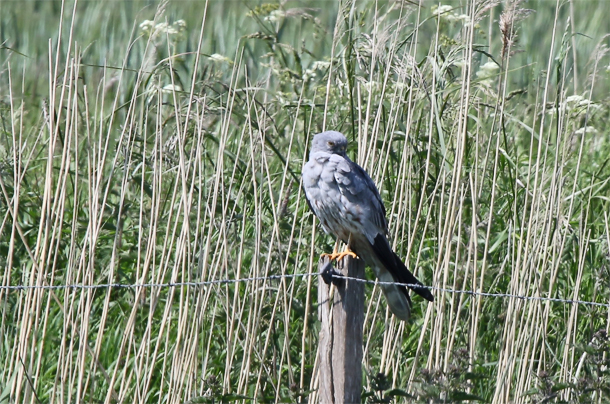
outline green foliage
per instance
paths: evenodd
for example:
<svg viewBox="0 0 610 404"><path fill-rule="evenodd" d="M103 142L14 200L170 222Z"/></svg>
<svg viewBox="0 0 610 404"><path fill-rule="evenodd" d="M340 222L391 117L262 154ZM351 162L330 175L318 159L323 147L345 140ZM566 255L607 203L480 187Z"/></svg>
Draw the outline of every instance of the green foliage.
<svg viewBox="0 0 610 404"><path fill-rule="evenodd" d="M610 403L610 361L609 357L610 351L610 345L607 333L603 328L594 334L590 343L586 344L577 344L576 351L579 358L577 370L572 382L558 382L557 377L553 376L546 370L541 371L538 377L537 386L527 391L524 395L530 398L530 403L545 403L558 398L563 391L568 396L556 402L575 404L588 403Z"/></svg>
<svg viewBox="0 0 610 404"><path fill-rule="evenodd" d="M460 348L453 357L447 371L440 370L430 370L423 368L418 371L419 375L415 380L411 393L399 388L392 388L391 382L382 372L374 376L370 376L372 391L364 392L362 397L367 399L367 403L392 403L407 399L411 403L454 403L467 401L472 402L489 402L490 400L483 397L490 387L488 383L490 379L489 368L478 364L470 364L468 360L468 351Z"/></svg>
<svg viewBox="0 0 610 404"><path fill-rule="evenodd" d="M324 129L341 130L350 140L349 154L373 175L385 200L395 249L424 283L436 287L608 303L610 299L608 233L610 182L609 84L607 48L598 44L610 29L603 2L589 0L570 10L572 3L528 2L531 13L514 2L492 6L484 2L419 7L411 2L269 3L210 2L206 11L203 2L78 2L73 15L69 2L0 2L0 262L3 285L126 284L192 282L317 272L315 253L331 250L334 240L315 227L300 190L300 172L312 135ZM306 402L316 396L318 324L315 277L191 287L76 289L1 292L0 402ZM389 317L378 289L368 285L365 364L380 373L366 376L363 397L369 402L607 402L608 374L607 308L437 292L434 306L414 297L413 320L403 326Z"/></svg>

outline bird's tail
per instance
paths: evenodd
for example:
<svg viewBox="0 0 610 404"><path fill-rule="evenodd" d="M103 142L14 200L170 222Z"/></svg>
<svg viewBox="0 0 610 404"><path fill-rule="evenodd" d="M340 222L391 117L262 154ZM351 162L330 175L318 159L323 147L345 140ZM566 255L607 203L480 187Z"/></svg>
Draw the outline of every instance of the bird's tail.
<svg viewBox="0 0 610 404"><path fill-rule="evenodd" d="M361 257L363 257L376 273L377 277L381 283L379 285L383 291L389 306L394 315L400 319L405 321L409 319L411 312L411 302L407 286L392 284L395 283L410 284L409 288L427 300L432 302L434 299L432 293L411 273L402 261L392 250L387 240L383 234L378 234L372 243L367 239L352 239L352 249Z"/></svg>
<svg viewBox="0 0 610 404"><path fill-rule="evenodd" d="M427 300L433 302L434 298L430 290L423 285L409 270L402 261L396 254L392 252L396 265L397 270L392 272L397 282L402 283L413 285L408 287L422 297Z"/></svg>
<svg viewBox="0 0 610 404"><path fill-rule="evenodd" d="M395 316L401 320L406 321L410 318L411 310L411 301L406 287L393 284L392 283L397 281L389 271L384 266L375 266L374 269L376 275L380 282L388 282L391 284L386 284L380 283L379 285L383 292L390 309Z"/></svg>
<svg viewBox="0 0 610 404"><path fill-rule="evenodd" d="M428 301L434 301L434 298L432 294L411 272L397 255L392 250L386 238L380 233L375 239L373 244L371 246L377 258L383 265L389 274L393 279L390 281L412 285L408 287ZM404 293L408 295L407 289L403 286L400 287L404 290ZM383 271L375 271L378 272L385 272Z"/></svg>

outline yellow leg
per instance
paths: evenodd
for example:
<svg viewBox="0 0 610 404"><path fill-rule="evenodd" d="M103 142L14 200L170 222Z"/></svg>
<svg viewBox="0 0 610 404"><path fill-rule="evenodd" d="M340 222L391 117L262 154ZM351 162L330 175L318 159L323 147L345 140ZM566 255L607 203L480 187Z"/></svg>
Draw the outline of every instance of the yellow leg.
<svg viewBox="0 0 610 404"><path fill-rule="evenodd" d="M341 252L337 252L337 246L338 246L336 242L334 250L332 254L328 254L324 253L320 255L323 257L329 257L329 260L340 260L349 255L350 256L354 258L358 258L358 257L354 252L350 250L348 245L347 244L345 250Z"/></svg>

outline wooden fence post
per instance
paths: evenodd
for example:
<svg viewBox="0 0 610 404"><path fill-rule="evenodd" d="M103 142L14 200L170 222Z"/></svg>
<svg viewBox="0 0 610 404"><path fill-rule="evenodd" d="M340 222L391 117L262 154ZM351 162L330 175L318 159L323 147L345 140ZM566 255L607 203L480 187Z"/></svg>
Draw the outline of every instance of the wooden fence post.
<svg viewBox="0 0 610 404"><path fill-rule="evenodd" d="M318 290L319 316L321 321L321 327L319 339L320 366L319 371L319 404L348 404L361 403L362 377L363 337L364 309L364 283L352 280L341 279L340 285L328 285L320 279ZM347 256L335 264L337 271L346 276L364 279L364 261ZM328 262L328 257L323 257L318 264L321 271ZM331 289L335 289L331 297Z"/></svg>

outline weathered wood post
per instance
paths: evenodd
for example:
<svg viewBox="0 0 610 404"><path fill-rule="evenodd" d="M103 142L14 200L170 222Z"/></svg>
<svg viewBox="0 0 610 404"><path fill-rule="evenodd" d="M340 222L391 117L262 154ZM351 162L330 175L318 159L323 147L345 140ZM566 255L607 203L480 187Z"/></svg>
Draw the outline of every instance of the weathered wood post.
<svg viewBox="0 0 610 404"><path fill-rule="evenodd" d="M338 285L328 285L320 279L318 291L319 315L321 322L321 327L319 339L320 366L319 371L319 404L348 404L361 403L362 377L363 337L364 309L364 283L352 280L342 279ZM337 271L346 276L364 279L364 264L362 260L347 256L335 264ZM319 263L319 269L322 270L328 262L328 257L323 257ZM329 295L334 287L333 297Z"/></svg>

